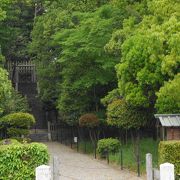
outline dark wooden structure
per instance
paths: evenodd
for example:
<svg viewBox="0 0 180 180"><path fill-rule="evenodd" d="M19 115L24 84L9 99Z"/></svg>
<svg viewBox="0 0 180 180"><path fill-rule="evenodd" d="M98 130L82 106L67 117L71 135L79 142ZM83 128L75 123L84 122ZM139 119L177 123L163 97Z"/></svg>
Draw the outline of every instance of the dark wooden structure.
<svg viewBox="0 0 180 180"><path fill-rule="evenodd" d="M157 134L160 134L160 139L163 140L180 140L180 114L157 114L154 116L158 119L157 124Z"/></svg>
<svg viewBox="0 0 180 180"><path fill-rule="evenodd" d="M31 111L31 113L35 116L36 120L36 125L32 128L37 129L47 129L47 122L45 114L45 111L43 110L43 106L41 102L38 97L38 89L36 73L36 68L35 64L31 61L25 60L27 61L7 61L6 66L7 69L9 73L9 77L11 80L15 89L23 95L27 97Z"/></svg>

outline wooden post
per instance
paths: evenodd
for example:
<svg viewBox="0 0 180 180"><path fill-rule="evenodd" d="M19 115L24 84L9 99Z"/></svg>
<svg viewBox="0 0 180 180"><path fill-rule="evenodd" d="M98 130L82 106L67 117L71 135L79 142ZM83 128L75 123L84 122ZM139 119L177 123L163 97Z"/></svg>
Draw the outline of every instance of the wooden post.
<svg viewBox="0 0 180 180"><path fill-rule="evenodd" d="M162 134L163 138L162 136L164 142L165 138L165 129L166 128L162 127Z"/></svg>
<svg viewBox="0 0 180 180"><path fill-rule="evenodd" d="M161 164L160 167L160 180L175 180L174 169L174 165L169 163L163 163L165 164Z"/></svg>
<svg viewBox="0 0 180 180"><path fill-rule="evenodd" d="M52 180L51 175L51 170L50 166L44 165L42 165L36 168L36 180Z"/></svg>
<svg viewBox="0 0 180 180"><path fill-rule="evenodd" d="M147 155L146 153L146 168L147 180L153 180L153 173L152 160L152 154L148 153Z"/></svg>

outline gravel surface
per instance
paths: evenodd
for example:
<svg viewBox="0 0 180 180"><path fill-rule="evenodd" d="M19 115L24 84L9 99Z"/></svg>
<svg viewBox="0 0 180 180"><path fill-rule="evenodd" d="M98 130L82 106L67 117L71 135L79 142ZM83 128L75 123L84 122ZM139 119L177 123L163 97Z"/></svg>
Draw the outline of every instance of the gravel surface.
<svg viewBox="0 0 180 180"><path fill-rule="evenodd" d="M146 179L141 177L139 178L135 175L137 174L130 173L129 171L125 170L121 170L117 168L112 167L108 165L103 161L97 160L90 156L83 154L78 153L75 151L57 142L48 142L46 143L45 143L48 147L51 157L51 161L50 163L52 167L53 165L53 158L54 160L54 171L58 173L59 178L56 179L61 180L143 180Z"/></svg>

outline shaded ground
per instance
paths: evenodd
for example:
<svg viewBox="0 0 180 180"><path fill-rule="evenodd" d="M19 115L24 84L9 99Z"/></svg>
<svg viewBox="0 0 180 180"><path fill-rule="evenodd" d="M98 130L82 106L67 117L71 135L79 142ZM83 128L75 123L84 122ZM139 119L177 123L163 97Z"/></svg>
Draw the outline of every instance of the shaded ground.
<svg viewBox="0 0 180 180"><path fill-rule="evenodd" d="M59 170L60 177L59 175L59 180L144 180L144 178L140 177L141 178L136 177L136 175L129 172L125 170L121 171L120 169L116 169L112 167L101 161L97 160L94 159L89 156L75 152L75 151L70 149L70 148L63 145L57 142L46 142L48 143L44 143L48 146L49 151L51 155L51 166L53 163L52 157L56 157L57 160L58 158L59 163L55 162L56 166L56 167L54 168Z"/></svg>

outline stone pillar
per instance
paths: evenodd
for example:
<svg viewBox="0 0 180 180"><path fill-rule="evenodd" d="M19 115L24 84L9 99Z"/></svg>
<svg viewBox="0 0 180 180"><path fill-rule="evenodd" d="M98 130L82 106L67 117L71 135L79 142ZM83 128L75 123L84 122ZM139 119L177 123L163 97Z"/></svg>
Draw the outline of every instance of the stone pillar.
<svg viewBox="0 0 180 180"><path fill-rule="evenodd" d="M153 173L152 160L152 154L148 153L147 155L146 153L146 168L147 180L153 180Z"/></svg>
<svg viewBox="0 0 180 180"><path fill-rule="evenodd" d="M48 123L48 140L51 141L52 141L51 135L50 122L49 120Z"/></svg>
<svg viewBox="0 0 180 180"><path fill-rule="evenodd" d="M44 165L42 165L36 168L36 180L52 180L51 175L51 170L50 166Z"/></svg>
<svg viewBox="0 0 180 180"><path fill-rule="evenodd" d="M174 165L169 163L163 163L165 164L161 164L160 167L160 180L175 180L174 169Z"/></svg>
<svg viewBox="0 0 180 180"><path fill-rule="evenodd" d="M59 170L60 166L60 162L58 157L56 156L54 156L53 159L53 180L59 180L60 178L60 168Z"/></svg>

